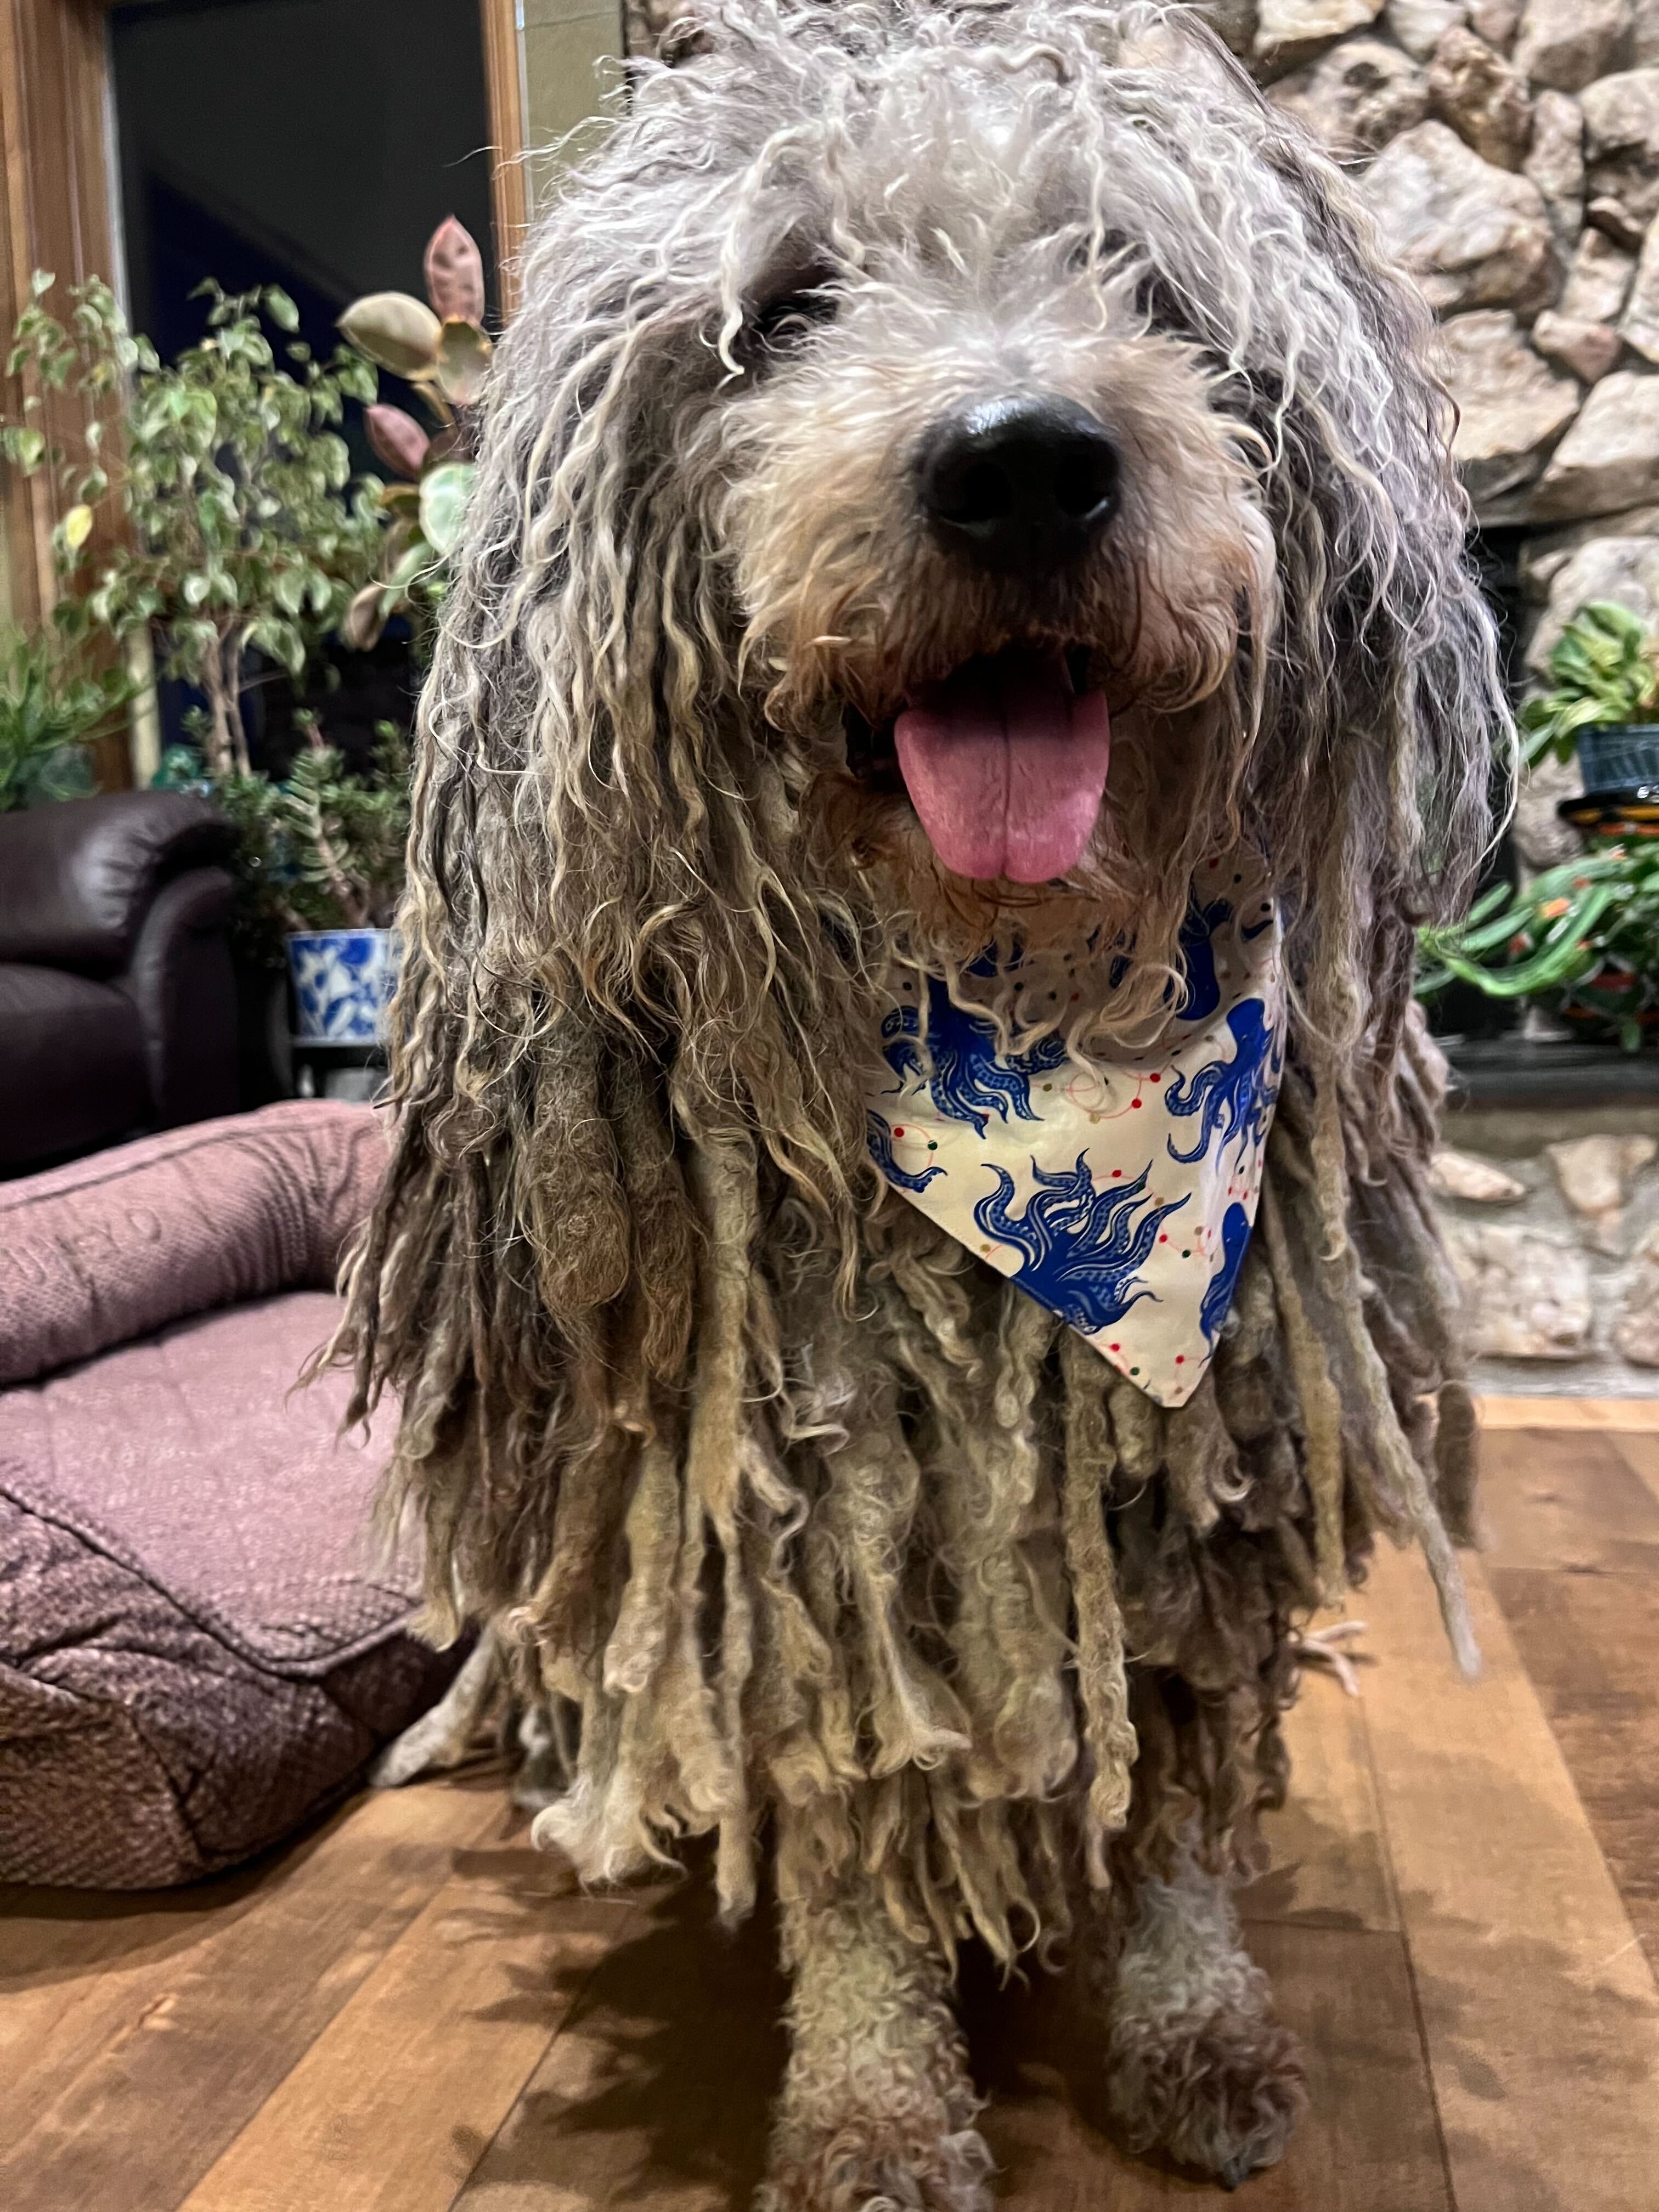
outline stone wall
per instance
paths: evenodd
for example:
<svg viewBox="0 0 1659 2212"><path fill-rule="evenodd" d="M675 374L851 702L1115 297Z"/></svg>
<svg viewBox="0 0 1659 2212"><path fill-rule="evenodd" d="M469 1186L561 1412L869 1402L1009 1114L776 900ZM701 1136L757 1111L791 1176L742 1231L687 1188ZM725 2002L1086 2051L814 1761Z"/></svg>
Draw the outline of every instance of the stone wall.
<svg viewBox="0 0 1659 2212"><path fill-rule="evenodd" d="M1659 616L1659 0L1212 0L1206 12L1267 85L1268 94L1353 167L1388 246L1415 275L1443 321L1445 373L1462 413L1454 450L1482 527L1521 530L1520 579L1530 606L1527 665L1538 671L1563 623L1588 598L1614 597L1644 615ZM1546 776L1522 821L1522 853L1539 866L1574 849L1553 818L1553 801L1577 777L1569 769Z"/></svg>
<svg viewBox="0 0 1659 2212"><path fill-rule="evenodd" d="M1652 1395L1659 1383L1659 1105L1632 1103L1563 1111L1537 1108L1462 1108L1448 1117L1448 1146L1437 1158L1433 1176L1449 1248L1465 1287L1480 1387L1498 1392Z"/></svg>

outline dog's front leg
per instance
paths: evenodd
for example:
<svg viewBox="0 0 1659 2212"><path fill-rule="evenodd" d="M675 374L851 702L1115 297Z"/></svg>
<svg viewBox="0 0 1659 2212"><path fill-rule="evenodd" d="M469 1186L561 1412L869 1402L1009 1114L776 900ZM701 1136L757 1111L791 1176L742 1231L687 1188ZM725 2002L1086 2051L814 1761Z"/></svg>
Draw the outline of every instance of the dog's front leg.
<svg viewBox="0 0 1659 2212"><path fill-rule="evenodd" d="M948 1972L939 1948L916 1943L898 1932L868 1881L856 1875L783 1907L783 1953L793 1985L787 2014L793 2047L775 2119L768 2179L758 2194L756 2212L989 2212L989 2154L972 2123L979 2101L967 2071L963 2043L950 2003Z"/></svg>
<svg viewBox="0 0 1659 2212"><path fill-rule="evenodd" d="M1205 1870L1191 1850L1182 1850L1170 1879L1142 1878L1127 1901L1127 1927L1107 1953L1109 2100L1132 2149L1160 2148L1182 2162L1215 2173L1229 2189L1279 2159L1307 2099L1298 2045L1273 2014L1270 1984L1245 1952L1229 1881Z"/></svg>

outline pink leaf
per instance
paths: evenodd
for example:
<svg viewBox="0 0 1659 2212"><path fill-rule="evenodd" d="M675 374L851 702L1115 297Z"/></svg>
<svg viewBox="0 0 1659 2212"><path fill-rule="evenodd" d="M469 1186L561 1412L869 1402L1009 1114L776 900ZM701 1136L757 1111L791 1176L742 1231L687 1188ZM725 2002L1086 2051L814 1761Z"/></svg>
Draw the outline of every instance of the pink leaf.
<svg viewBox="0 0 1659 2212"><path fill-rule="evenodd" d="M426 459L429 441L425 429L405 411L391 404L375 404L366 410L366 426L370 443L377 456L398 475L411 479L418 478Z"/></svg>
<svg viewBox="0 0 1659 2212"><path fill-rule="evenodd" d="M423 266L428 298L440 319L459 319L481 324L485 312L485 287L483 264L477 245L459 221L451 215L437 228L428 243Z"/></svg>

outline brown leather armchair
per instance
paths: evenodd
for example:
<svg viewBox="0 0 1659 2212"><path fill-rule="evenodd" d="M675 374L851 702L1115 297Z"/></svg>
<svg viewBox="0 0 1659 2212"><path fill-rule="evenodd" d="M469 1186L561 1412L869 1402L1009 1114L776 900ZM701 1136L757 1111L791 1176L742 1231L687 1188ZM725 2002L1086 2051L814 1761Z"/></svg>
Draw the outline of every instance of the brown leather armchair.
<svg viewBox="0 0 1659 2212"><path fill-rule="evenodd" d="M235 846L234 829L207 799L179 792L131 792L59 803L0 816L0 1174L74 1155L143 1129L172 1127L234 1110L237 1102L235 990L228 940L234 884L225 865Z"/></svg>

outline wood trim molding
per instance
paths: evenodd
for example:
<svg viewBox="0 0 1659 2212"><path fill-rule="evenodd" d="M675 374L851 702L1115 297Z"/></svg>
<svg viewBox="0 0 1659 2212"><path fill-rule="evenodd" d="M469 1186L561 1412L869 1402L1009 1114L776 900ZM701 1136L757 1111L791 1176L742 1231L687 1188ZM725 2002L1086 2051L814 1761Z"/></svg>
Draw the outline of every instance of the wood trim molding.
<svg viewBox="0 0 1659 2212"><path fill-rule="evenodd" d="M526 99L519 0L480 0L492 152L492 206L501 316L505 321L517 304L518 257L528 227L529 213L525 155L526 149Z"/></svg>
<svg viewBox="0 0 1659 2212"><path fill-rule="evenodd" d="M37 268L56 276L52 305L64 314L70 287L92 276L116 281L106 0L0 0L0 155L3 162L3 219L0 237L0 368ZM9 617L24 626L44 621L59 595L51 537L63 503L47 470L27 478L0 462L0 526L4 528ZM75 451L86 425L85 403L74 393L46 394L40 421L50 437ZM127 739L118 733L100 742L94 763L95 781L103 790L124 787L133 780ZM5 411L15 419L26 396L21 379L0 379Z"/></svg>
<svg viewBox="0 0 1659 2212"><path fill-rule="evenodd" d="M0 0L0 146L3 149L4 222L0 241L0 310L5 342L28 298L32 271L41 267L56 274L59 302L70 285L94 276L113 279L110 164L107 141L107 37L103 0ZM13 613L20 620L40 620L58 596L50 544L58 502L46 472L25 481L9 471L3 489ZM65 433L78 426L78 402L64 395L48 404L45 427ZM15 379L3 386L7 412L19 410L24 395Z"/></svg>

